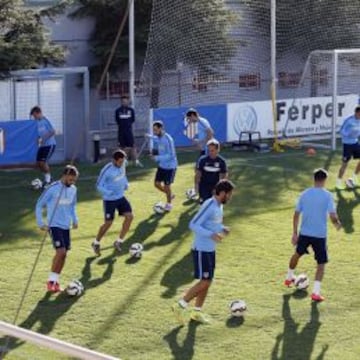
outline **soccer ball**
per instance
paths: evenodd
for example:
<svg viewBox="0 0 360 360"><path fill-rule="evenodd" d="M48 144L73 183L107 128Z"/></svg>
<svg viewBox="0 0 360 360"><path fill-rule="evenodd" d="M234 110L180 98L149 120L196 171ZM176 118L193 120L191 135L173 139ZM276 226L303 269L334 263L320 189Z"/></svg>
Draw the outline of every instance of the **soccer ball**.
<svg viewBox="0 0 360 360"><path fill-rule="evenodd" d="M70 296L78 296L82 295L84 291L84 287L82 283L78 280L72 280L66 288L66 293Z"/></svg>
<svg viewBox="0 0 360 360"><path fill-rule="evenodd" d="M135 258L141 258L143 249L143 245L139 243L135 243L133 244L132 244L129 250L130 255Z"/></svg>
<svg viewBox="0 0 360 360"><path fill-rule="evenodd" d="M304 290L308 288L309 284L309 280L306 274L299 274L295 279L294 284L296 288L300 290Z"/></svg>
<svg viewBox="0 0 360 360"><path fill-rule="evenodd" d="M154 212L158 214L163 214L165 211L165 205L161 202L157 202L159 203L156 203L153 207Z"/></svg>
<svg viewBox="0 0 360 360"><path fill-rule="evenodd" d="M229 305L230 312L233 317L240 317L244 316L245 312L247 308L245 301L241 300L233 300Z"/></svg>
<svg viewBox="0 0 360 360"><path fill-rule="evenodd" d="M31 181L31 186L34 190L38 190L42 188L43 184L41 180L37 178Z"/></svg>
<svg viewBox="0 0 360 360"><path fill-rule="evenodd" d="M195 189L191 188L192 189L187 189L185 194L186 194L187 199L192 200L194 200L195 199L197 195Z"/></svg>

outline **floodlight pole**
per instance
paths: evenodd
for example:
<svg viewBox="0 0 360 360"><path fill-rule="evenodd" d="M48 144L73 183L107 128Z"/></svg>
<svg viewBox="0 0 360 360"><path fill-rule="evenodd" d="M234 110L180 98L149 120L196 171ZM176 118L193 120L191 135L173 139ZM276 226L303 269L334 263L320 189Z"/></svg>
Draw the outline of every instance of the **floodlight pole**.
<svg viewBox="0 0 360 360"><path fill-rule="evenodd" d="M132 106L134 106L135 96L135 11L134 6L135 0L128 0L129 12L129 95Z"/></svg>
<svg viewBox="0 0 360 360"><path fill-rule="evenodd" d="M332 108L333 106L332 127L332 139L331 146L332 150L336 150L336 133L337 129L336 128L338 112L337 98L338 78L338 51L334 49L333 57L334 55L333 70L333 76L334 80L333 85L333 101Z"/></svg>

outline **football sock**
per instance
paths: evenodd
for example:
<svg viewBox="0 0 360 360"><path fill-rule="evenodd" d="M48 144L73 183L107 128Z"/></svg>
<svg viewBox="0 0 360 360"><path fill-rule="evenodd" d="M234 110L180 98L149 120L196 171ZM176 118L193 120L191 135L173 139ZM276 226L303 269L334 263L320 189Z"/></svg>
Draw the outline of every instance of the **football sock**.
<svg viewBox="0 0 360 360"><path fill-rule="evenodd" d="M295 277L294 274L294 269L290 269L290 267L288 270L286 279L290 280L294 278Z"/></svg>
<svg viewBox="0 0 360 360"><path fill-rule="evenodd" d="M183 308L187 308L188 304L184 299L180 299L178 302L181 307Z"/></svg>
<svg viewBox="0 0 360 360"><path fill-rule="evenodd" d="M45 182L48 183L51 181L51 174L50 173L46 173L44 176Z"/></svg>
<svg viewBox="0 0 360 360"><path fill-rule="evenodd" d="M197 311L201 311L201 307L196 307L195 305L194 310Z"/></svg>
<svg viewBox="0 0 360 360"><path fill-rule="evenodd" d="M122 243L125 241L123 239L119 238L115 241L117 242Z"/></svg>
<svg viewBox="0 0 360 360"><path fill-rule="evenodd" d="M320 292L321 282L316 280L315 279L313 289L313 293L317 295L320 295Z"/></svg>
<svg viewBox="0 0 360 360"><path fill-rule="evenodd" d="M94 245L99 245L100 244L100 240L99 242L96 238L93 242Z"/></svg>
<svg viewBox="0 0 360 360"><path fill-rule="evenodd" d="M54 282L58 282L59 280L59 274L54 272L50 272L48 280Z"/></svg>

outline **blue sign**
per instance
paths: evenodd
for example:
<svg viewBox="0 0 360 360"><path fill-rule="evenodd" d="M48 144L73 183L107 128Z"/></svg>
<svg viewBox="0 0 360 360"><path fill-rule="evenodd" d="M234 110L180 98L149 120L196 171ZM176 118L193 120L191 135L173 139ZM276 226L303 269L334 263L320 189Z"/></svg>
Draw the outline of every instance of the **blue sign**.
<svg viewBox="0 0 360 360"><path fill-rule="evenodd" d="M23 120L19 121L14 121L0 122L0 166L7 165L33 164L36 160L36 155L38 147L38 133L37 122L30 120Z"/></svg>
<svg viewBox="0 0 360 360"><path fill-rule="evenodd" d="M173 138L176 146L192 146L192 140L197 134L197 128L196 124L188 124L185 118L186 111L190 108L187 107L181 107L177 108L161 108L153 109L153 119L163 121L166 132L170 134ZM199 113L200 117L206 118L209 122L214 131L214 137L221 142L225 142L227 137L227 104L222 105L206 106L197 106L196 109Z"/></svg>

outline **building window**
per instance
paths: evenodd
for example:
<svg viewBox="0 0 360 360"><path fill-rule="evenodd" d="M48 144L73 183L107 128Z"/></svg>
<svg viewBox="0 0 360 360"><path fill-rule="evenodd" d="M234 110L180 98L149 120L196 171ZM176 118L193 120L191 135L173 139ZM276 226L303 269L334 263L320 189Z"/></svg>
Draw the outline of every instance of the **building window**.
<svg viewBox="0 0 360 360"><path fill-rule="evenodd" d="M207 90L208 79L206 74L200 74L199 72L195 72L193 75L192 80L192 90L195 91L202 92L206 92Z"/></svg>
<svg viewBox="0 0 360 360"><path fill-rule="evenodd" d="M302 74L301 72L279 72L278 75L278 84L279 88L293 88L298 86L300 82Z"/></svg>
<svg viewBox="0 0 360 360"><path fill-rule="evenodd" d="M258 73L254 73L252 74L240 74L239 77L239 88L249 90L259 90L261 86L260 74Z"/></svg>
<svg viewBox="0 0 360 360"><path fill-rule="evenodd" d="M100 97L103 98L107 98L108 95L111 98L117 98L125 94L129 94L130 91L129 82L128 80L124 81L125 80L120 80L118 81L110 81L106 87L106 85L101 89L100 93ZM140 81L135 81L135 92L138 93L142 91L143 87L143 86Z"/></svg>

